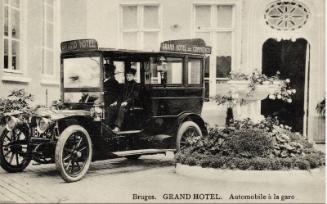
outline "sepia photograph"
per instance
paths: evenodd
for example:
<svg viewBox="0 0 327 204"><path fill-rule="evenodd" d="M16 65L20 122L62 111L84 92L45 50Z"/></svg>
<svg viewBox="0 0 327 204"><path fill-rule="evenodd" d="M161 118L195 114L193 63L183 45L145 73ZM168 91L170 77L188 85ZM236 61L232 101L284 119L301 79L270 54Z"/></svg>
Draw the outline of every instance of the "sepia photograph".
<svg viewBox="0 0 327 204"><path fill-rule="evenodd" d="M325 155L326 41L326 0L0 0L0 203L316 203L326 203Z"/></svg>

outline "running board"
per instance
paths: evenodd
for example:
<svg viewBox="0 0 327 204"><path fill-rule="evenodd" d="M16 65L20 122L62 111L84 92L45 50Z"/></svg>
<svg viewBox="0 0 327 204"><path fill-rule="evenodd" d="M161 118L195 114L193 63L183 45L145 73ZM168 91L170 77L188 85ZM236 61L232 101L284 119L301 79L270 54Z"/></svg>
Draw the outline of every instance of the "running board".
<svg viewBox="0 0 327 204"><path fill-rule="evenodd" d="M131 130L129 131L125 131L113 132L117 135L122 135L133 134L137 134L142 132L142 130Z"/></svg>
<svg viewBox="0 0 327 204"><path fill-rule="evenodd" d="M164 153L168 151L177 151L174 149L143 149L139 150L133 150L123 151L113 152L113 154L119 157L129 156L134 155L140 155L153 154Z"/></svg>

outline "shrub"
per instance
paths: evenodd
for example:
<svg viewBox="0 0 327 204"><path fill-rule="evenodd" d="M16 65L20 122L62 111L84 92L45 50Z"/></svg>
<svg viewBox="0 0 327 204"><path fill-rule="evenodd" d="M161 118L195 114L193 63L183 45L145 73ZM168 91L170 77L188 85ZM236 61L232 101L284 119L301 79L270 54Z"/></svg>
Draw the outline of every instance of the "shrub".
<svg viewBox="0 0 327 204"><path fill-rule="evenodd" d="M270 159L270 168L273 170L279 170L283 168L283 163L280 161L282 160L277 158L275 159L270 158L269 161Z"/></svg>
<svg viewBox="0 0 327 204"><path fill-rule="evenodd" d="M182 163L193 165L198 165L204 167L237 169L248 170L261 170L268 169L272 170L289 169L305 169L316 168L325 164L325 153L314 150L311 144L298 133L291 132L290 128L278 126L278 121L270 118L257 124L248 119L241 121L234 121L231 127L223 128L209 128L209 134L189 141L188 146L180 153L176 154L176 161Z"/></svg>
<svg viewBox="0 0 327 204"><path fill-rule="evenodd" d="M236 160L234 161L237 168L243 170L249 169L251 165L251 162L250 164L249 159L243 158L236 158Z"/></svg>
<svg viewBox="0 0 327 204"><path fill-rule="evenodd" d="M190 156L191 157L186 157L184 161L184 163L191 166L195 166L196 165L198 161L197 158Z"/></svg>
<svg viewBox="0 0 327 204"><path fill-rule="evenodd" d="M318 167L324 164L324 160L319 153L304 156L299 156L291 158L268 158L260 157L246 158L227 156L214 156L202 155L195 153L186 156L185 154L177 153L175 158L177 162L188 165L193 166L197 165L205 168L211 167L212 168L230 169L253 170L270 170L291 169L298 168L296 169L306 170Z"/></svg>
<svg viewBox="0 0 327 204"><path fill-rule="evenodd" d="M245 129L243 130L238 130L233 133L228 140L226 140L224 148L232 150L232 154L247 158L256 157L260 157L269 155L273 147L272 141L270 137L267 137L267 135L264 131L257 129Z"/></svg>
<svg viewBox="0 0 327 204"><path fill-rule="evenodd" d="M293 160L290 158L286 158L278 160L280 161L282 167L287 169L291 169L294 168Z"/></svg>
<svg viewBox="0 0 327 204"><path fill-rule="evenodd" d="M255 158L254 158L250 160L251 166L253 166L254 170L259 170L270 169L270 163L268 159L266 158L257 157Z"/></svg>
<svg viewBox="0 0 327 204"><path fill-rule="evenodd" d="M180 163L184 164L186 157L186 155L180 152L176 154L175 155L175 160Z"/></svg>
<svg viewBox="0 0 327 204"><path fill-rule="evenodd" d="M200 166L204 168L210 167L212 158L208 157L202 157L199 163L200 163Z"/></svg>
<svg viewBox="0 0 327 204"><path fill-rule="evenodd" d="M20 89L18 90L14 90L9 94L7 98L0 98L0 113L4 113L13 111L18 110L23 111L27 111L31 109L30 106L30 102L34 101L33 100L33 96L32 95L25 92L24 89Z"/></svg>
<svg viewBox="0 0 327 204"><path fill-rule="evenodd" d="M226 157L212 157L212 159L210 163L210 167L215 168L226 168L226 166L224 166L228 160L228 158Z"/></svg>
<svg viewBox="0 0 327 204"><path fill-rule="evenodd" d="M299 158L295 160L295 167L296 167L302 170L306 170L310 169L310 164L307 160L299 159Z"/></svg>
<svg viewBox="0 0 327 204"><path fill-rule="evenodd" d="M20 89L18 90L14 90L9 94L7 98L0 98L0 125L4 125L5 123L5 119L4 114L7 113L11 113L17 111L24 113L30 113L31 111L30 103L33 101L33 97L31 94L27 94L24 90L25 89Z"/></svg>
<svg viewBox="0 0 327 204"><path fill-rule="evenodd" d="M323 159L319 153L314 153L306 155L302 158L309 162L311 168L316 168L320 166L321 165L323 165L323 161L322 161Z"/></svg>

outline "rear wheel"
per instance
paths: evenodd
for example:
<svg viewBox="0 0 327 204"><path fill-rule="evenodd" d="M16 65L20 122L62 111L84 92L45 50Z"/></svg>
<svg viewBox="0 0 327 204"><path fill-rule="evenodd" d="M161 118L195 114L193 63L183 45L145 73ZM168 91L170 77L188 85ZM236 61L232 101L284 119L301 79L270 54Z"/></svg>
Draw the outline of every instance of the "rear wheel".
<svg viewBox="0 0 327 204"><path fill-rule="evenodd" d="M72 182L80 180L87 172L89 168L91 162L93 149L92 148L92 144L91 139L87 131L82 127L78 125L73 125L68 127L64 130L60 136L56 146L55 156L55 160L57 168L60 173L62 178L67 182Z"/></svg>
<svg viewBox="0 0 327 204"><path fill-rule="evenodd" d="M198 125L192 121L185 121L187 122L183 122L178 131L177 135L176 148L177 152L180 152L185 146L188 138L195 137L199 136L202 137L202 132Z"/></svg>
<svg viewBox="0 0 327 204"><path fill-rule="evenodd" d="M24 170L29 164L31 160L31 156L28 145L28 136L22 131L18 129L14 129L13 131L9 131L6 129L4 129L1 134L0 137L0 164L3 169L10 173L20 172Z"/></svg>

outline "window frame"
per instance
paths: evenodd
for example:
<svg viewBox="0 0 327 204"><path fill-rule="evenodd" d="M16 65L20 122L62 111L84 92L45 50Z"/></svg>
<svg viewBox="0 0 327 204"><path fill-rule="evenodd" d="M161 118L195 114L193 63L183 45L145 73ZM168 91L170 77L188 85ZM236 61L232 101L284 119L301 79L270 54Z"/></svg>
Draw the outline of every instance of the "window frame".
<svg viewBox="0 0 327 204"><path fill-rule="evenodd" d="M185 71L186 78L185 85L191 87L201 87L203 86L204 76L204 60L203 58L187 57L187 59ZM189 62L192 60L196 60L200 61L200 70L199 75L200 73L200 79L199 83L188 83L189 81Z"/></svg>
<svg viewBox="0 0 327 204"><path fill-rule="evenodd" d="M235 51L236 25L235 27L236 21L236 7L235 3L221 3L217 2L219 3L197 3L193 4L194 12L193 11L194 17L194 35L196 36L197 33L209 33L210 37L210 41L212 45L213 49L212 56L216 56L216 50L217 44L218 44L216 39L218 35L218 33L230 33L231 35L231 71L234 69L235 65ZM227 28L219 28L217 24L217 20L218 8L220 6L232 6L232 23L231 27ZM196 7L199 6L209 6L210 8L210 27L206 27L200 30L199 31L196 27ZM228 77L217 77L217 73L215 76L216 80L226 79ZM205 78L208 80L211 77L209 75L209 78ZM216 62L216 59L212 61Z"/></svg>
<svg viewBox="0 0 327 204"><path fill-rule="evenodd" d="M162 7L160 3L154 3L148 2L150 3L123 3L119 4L119 19L118 17L119 23L119 47L125 48L124 47L124 42L123 37L124 33L136 33L136 38L137 40L136 45L136 49L139 50L144 50L145 46L144 37L145 33L155 33L155 31L158 35L158 42L157 49L159 49L161 40L162 38ZM124 7L128 7L131 6L135 6L137 9L137 24L136 28L132 29L125 29L123 25L123 9ZM158 28L148 28L144 26L144 7L146 7L147 6L154 6L158 7Z"/></svg>
<svg viewBox="0 0 327 204"><path fill-rule="evenodd" d="M155 83L157 84L150 83L146 83L144 79L144 82L146 86L157 87L182 87L186 86L185 80L186 66L185 59L186 61L185 56L173 55L169 55L165 54L167 55L161 55L167 59L168 58L176 58L181 59L182 68L181 71L181 83L170 83L164 84L166 85ZM143 74L143 78L145 79L145 71ZM155 78L159 78L160 76L158 75L157 77L153 77ZM148 61L151 62L151 60ZM149 71L152 72L152 70ZM156 57L158 57L157 55Z"/></svg>
<svg viewBox="0 0 327 204"><path fill-rule="evenodd" d="M52 78L56 77L57 73L55 72L55 68L57 64L56 59L58 58L59 52L55 49L56 41L57 43L56 35L57 31L58 33L57 24L58 20L57 19L58 14L56 13L58 12L57 5L58 4L57 0L53 0L53 4L52 5L48 4L46 0L42 1L42 10L43 14L42 19L42 32L43 30L42 39L42 64L41 73L43 77ZM51 48L47 46L47 42L48 38L47 27L49 23L52 27L53 33L53 37L52 41L53 47ZM46 69L47 63L47 58L46 56L47 52L50 52L52 57L52 74L46 72L49 71ZM48 9L47 7L53 8L52 9L52 14L53 12L52 21L47 20L47 13Z"/></svg>
<svg viewBox="0 0 327 204"><path fill-rule="evenodd" d="M210 41L209 46L212 46L212 51L211 56L209 59L209 75L207 78L204 74L204 83L208 83L211 90L209 94L210 96L214 96L216 93L216 85L217 83L226 81L229 78L223 78L217 77L216 62L216 46L217 48L216 34L212 33L221 32L232 32L232 38L231 67L231 71L238 71L241 64L241 49L242 21L241 17L242 5L242 0L217 0L214 2L195 2L192 4L190 9L192 14L193 14L191 19L192 37L195 38L197 33L208 33L209 31ZM217 20L217 12L212 12L212 10L219 10L213 8L219 6L233 6L232 21L232 28L218 28L216 18ZM196 25L196 6L210 6L210 27L208 28L201 29L201 31L197 30Z"/></svg>
<svg viewBox="0 0 327 204"><path fill-rule="evenodd" d="M167 82L166 86L173 86L171 87L178 86L185 86L185 73L186 68L185 63L186 65L185 61L185 59L186 61L185 56L181 57L175 56L177 57L170 56L166 56L166 61L168 58L175 59L181 59L181 62L177 62L178 64L181 63L181 78L180 83L169 83ZM168 70L166 74L169 75L168 74ZM167 64L169 63L167 62L166 62ZM167 75L167 80L168 78L168 77Z"/></svg>
<svg viewBox="0 0 327 204"><path fill-rule="evenodd" d="M8 67L5 68L5 64L4 59L5 53L4 49L1 53L2 54L1 61L2 66L1 66L3 71L7 73L19 74L23 74L24 72L23 67L23 59L24 55L23 51L23 47L25 35L25 30L22 22L24 18L22 17L25 15L24 11L25 6L24 1L20 1L19 7L16 7L11 4L11 0L8 0L8 3L5 3L5 0L2 1L2 6L1 8L3 12L2 25L1 34L2 32L2 41L1 46L4 48L4 42L6 39L8 42ZM12 18L12 10L18 11L19 15L19 38L16 38L12 37L12 33L11 30L12 26L11 22ZM15 41L19 43L18 50L19 55L18 60L18 65L19 63L18 69L13 69L12 62L13 52L12 47L13 41ZM4 35L5 21L5 10L6 6L8 9L8 35L6 36ZM17 62L17 56L16 58L16 64Z"/></svg>
<svg viewBox="0 0 327 204"><path fill-rule="evenodd" d="M141 78L143 77L141 71L143 69L144 65L144 61L142 60L125 60L121 59L109 58L109 61L114 64L116 68L115 75L118 73L117 70L117 64L114 63L122 63L123 65L123 72L120 72L120 74L123 74L123 80L121 83L119 79L118 81L116 76L116 80L120 83L118 84L125 84L126 82L126 64L128 63L132 64L133 63L139 63L139 68L136 69L135 82L139 84L141 84L143 79Z"/></svg>
<svg viewBox="0 0 327 204"><path fill-rule="evenodd" d="M72 54L70 53L61 54L60 57L60 98L63 102L64 100L64 96L65 92L83 92L81 91L88 92L102 92L103 90L103 82L104 78L103 73L103 54L99 52L83 52L81 53ZM75 58L79 58L82 57L100 57L100 78L99 76L100 83L99 81L100 87L98 88L91 88L86 91L85 90L87 89L83 88L65 88L64 85L64 60L66 59ZM103 96L101 96L100 100L103 101Z"/></svg>

